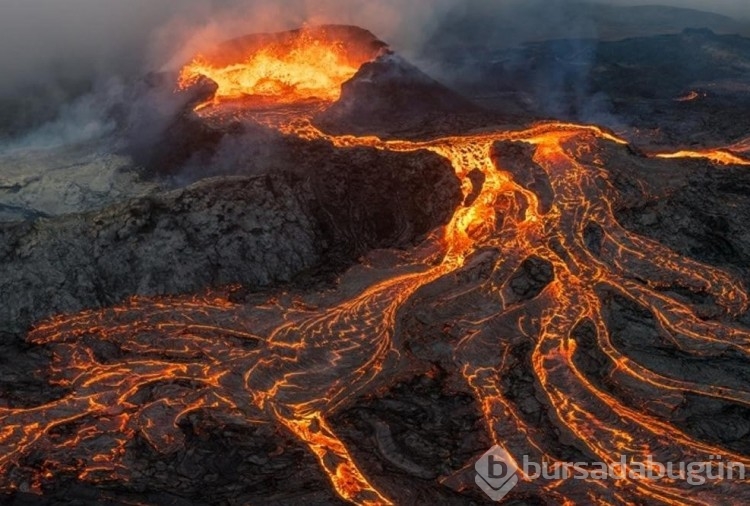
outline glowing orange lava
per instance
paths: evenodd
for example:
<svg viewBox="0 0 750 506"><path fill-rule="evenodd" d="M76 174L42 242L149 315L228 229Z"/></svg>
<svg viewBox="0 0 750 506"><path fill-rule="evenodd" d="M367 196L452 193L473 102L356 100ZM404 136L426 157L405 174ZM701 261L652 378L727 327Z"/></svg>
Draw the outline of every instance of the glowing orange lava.
<svg viewBox="0 0 750 506"><path fill-rule="evenodd" d="M486 177L479 196L456 213L437 239L438 261L415 253L411 263L384 268L359 292L336 292L318 306L277 299L251 308L213 295L191 298L135 299L115 308L58 317L37 326L28 340L52 349L51 380L67 389L63 398L31 409L0 408L0 488L13 490L18 484L7 477L34 451L44 462L26 471L37 484L60 472L75 473L80 480L127 479L129 469L122 463L130 442L138 436L165 454L181 446L183 437L177 422L193 411L214 410L238 423L274 422L305 443L329 478L333 490L345 500L366 506L395 502L371 483L327 421L333 413L389 376L406 357L398 316L421 287L458 274L476 252L490 249L499 253L488 274L474 286L500 307L481 320L461 319L462 335L450 357L483 417L487 433L520 461L525 454L534 462L557 460L546 452L540 430L526 422L503 391L502 379L516 366L507 354L512 345L531 343L531 369L538 397L546 402L556 428L592 461L612 463L622 454L701 462L718 453L750 466L750 459L697 440L662 418L629 405L590 380L573 360L579 345L572 334L581 323L589 322L596 331L596 345L613 370L612 379L636 390L640 403L653 402L672 408L691 393L750 406L750 392L669 377L640 365L617 349L605 322L604 307L597 289L616 291L652 312L662 331L686 354L697 356L727 351L750 356L750 333L729 318L747 310L749 297L740 282L724 271L684 257L657 242L628 231L618 223L614 210L618 197L597 150L601 142L626 143L599 127L554 122L520 131L494 131L441 138L422 142L324 134L311 123L312 111L265 115L244 109L242 113L286 135L329 142L340 149L355 146L401 152L429 150L449 160L469 193L468 174L477 169ZM336 47L295 45L283 54L273 45L253 54L241 66L219 69L196 62L183 72L183 84L198 75L207 75L221 84L218 99L268 94L291 100L314 96L333 100L340 82L356 68L338 60ZM626 476L604 486L596 482L543 482L529 489L557 504L633 504L710 504L750 502L749 482L720 480L696 486L669 479L645 481ZM493 149L501 141L520 142L533 150L533 160L548 177L554 198L546 210L536 195L493 159ZM522 305L506 301L512 274L532 255L552 265L555 279L535 298ZM673 286L712 296L724 318L713 322L700 317L696 308L660 289ZM587 246L583 231L592 223L603 229L600 253L594 255ZM99 342L119 350L114 359L101 360L92 348ZM157 393L146 403L137 393L148 388ZM711 153L698 153L702 158L715 159ZM55 432L68 425L76 430ZM303 33L297 41L309 44Z"/></svg>
<svg viewBox="0 0 750 506"><path fill-rule="evenodd" d="M683 96L679 97L675 99L674 100L678 102L690 102L706 96L705 93L698 92L693 90L694 91L691 91L687 94Z"/></svg>
<svg viewBox="0 0 750 506"><path fill-rule="evenodd" d="M714 163L724 165L737 165L750 166L750 161L725 150L718 149L716 150L704 150L696 151L684 150L673 153L667 153L657 154L656 156L660 158L670 159L671 158L691 158L706 159Z"/></svg>
<svg viewBox="0 0 750 506"><path fill-rule="evenodd" d="M261 102L270 101L276 104L290 103L313 99L332 102L339 98L342 84L353 77L363 63L375 57L376 46L371 54L364 52L352 52L348 46L350 41L337 39L328 35L333 28L319 27L289 32L285 36L263 41L262 45L248 44L244 52L231 59L220 50L209 56L198 56L181 70L178 87L185 90L203 76L218 84L213 103L246 98Z"/></svg>

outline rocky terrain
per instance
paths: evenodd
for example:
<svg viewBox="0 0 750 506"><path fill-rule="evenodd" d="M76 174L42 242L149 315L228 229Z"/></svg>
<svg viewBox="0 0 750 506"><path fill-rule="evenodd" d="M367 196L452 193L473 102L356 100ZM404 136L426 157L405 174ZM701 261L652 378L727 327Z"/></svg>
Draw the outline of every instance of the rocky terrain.
<svg viewBox="0 0 750 506"><path fill-rule="evenodd" d="M512 48L470 47L454 46L444 51L438 58L454 86L483 106L500 111L514 111L538 118L565 118L574 121L608 126L644 149L674 148L680 146L722 146L744 138L750 130L744 111L748 108L750 45L748 39L735 35L719 35L707 29L687 29L678 34L631 38L615 41L603 41L595 39L564 39L538 42Z"/></svg>
<svg viewBox="0 0 750 506"><path fill-rule="evenodd" d="M473 463L496 442L566 461L587 461L621 439L688 457L704 446L744 459L750 456L748 328L750 316L741 302L750 285L750 172L746 166L718 164L704 158L654 158L650 149L732 144L750 131L734 107L744 101L748 39L693 30L678 34L588 45L589 41L556 41L476 55L481 78L457 85L474 103L393 54L380 55L343 86L341 100L324 109L315 104L251 111L242 101L195 113L183 106L155 142L136 151L141 164L128 193L104 186L102 201L82 198L69 206L45 207L29 181L3 197L13 218L0 226L0 408L11 439L0 448L14 454L0 499L4 504L347 505L336 472L351 473L348 457L372 488L400 504L493 504L474 483ZM519 485L506 504L586 503L595 497L618 504L649 503L636 486L615 491L583 482L556 486ZM523 130L508 123L548 116L623 126L624 141L605 130L554 123ZM746 498L745 484L722 484L677 493L698 500ZM39 408L51 428L26 446L11 443ZM551 321L576 317L568 333L558 336ZM53 404L68 399L87 414L80 418ZM588 116L590 99L603 96L607 106ZM683 73L670 72L671 65L692 61ZM686 102L676 100L693 89L700 95ZM562 88L547 94L549 75ZM523 104L504 113L504 100ZM116 394L117 407L98 405Z"/></svg>
<svg viewBox="0 0 750 506"><path fill-rule="evenodd" d="M287 150L290 160L274 157L274 167L267 168L264 176L210 178L181 189L136 199L98 211L8 225L2 229L2 261L0 326L7 332L22 332L30 324L49 315L111 305L134 295L163 295L195 292L205 288L239 284L255 290L293 281L305 271L337 271L373 248L407 247L447 221L461 200L459 183L448 163L427 153L403 157L360 148L336 153L329 145L313 145ZM258 172L251 167L239 167L236 172Z"/></svg>
<svg viewBox="0 0 750 506"><path fill-rule="evenodd" d="M40 218L100 209L115 201L147 194L159 190L156 182L143 180L133 166L130 157L106 152L106 146L94 142L72 147L68 146L38 150L22 149L2 154L0 160L3 168L0 183L0 223L20 222Z"/></svg>
<svg viewBox="0 0 750 506"><path fill-rule="evenodd" d="M130 291L146 293L193 290L197 285L215 282L242 282L248 289L294 278L295 274L322 262L323 226L289 174L252 178L225 178L206 181L182 190L92 215L55 221L16 232L20 241L38 240L45 248L30 248L10 265L36 265L41 275L64 262L84 261L72 252L94 247L95 272L78 267L79 281L61 282L58 293L42 294L35 308L43 314L58 300L76 307L110 304ZM375 392L352 399L330 422L375 485L406 504L493 504L472 486L464 466L491 445L472 394L461 381L450 353L460 337L456 319L484 318L492 308L477 287L485 281L498 254L488 250L476 254L462 270L422 289L399 313L399 339L406 352L406 363ZM7 499L8 504L93 504L128 504L130 500L156 504L238 504L259 501L269 504L345 504L329 491L327 478L317 468L316 460L296 441L265 423L250 429L197 412L182 423L187 439L184 448L164 455L139 442L128 465L134 476L130 482L93 485L63 478L45 486L45 496L18 493ZM604 158L608 175L620 194L615 215L629 229L662 242L687 257L725 268L750 285L750 243L744 220L750 211L750 197L741 189L750 182L750 174L742 167L717 167L703 161L652 160L619 145L602 142L595 151ZM731 353L709 360L688 358L662 341L652 313L615 293L602 295L614 341L631 357L655 370L735 388L748 388L747 359ZM524 420L545 436L544 443L562 459L586 458L562 436L530 373L530 343L516 342L508 353L514 368L503 380L504 391ZM723 448L744 453L749 451L745 407L690 395L668 419L683 431ZM44 368L45 354L31 354L5 336L0 390L21 402L52 395L42 377L27 377L26 368ZM533 301L554 278L548 263L531 257L512 275L506 300L520 305ZM633 393L607 378L606 359L598 353L593 330L582 326L575 336L581 347L575 358L585 372L615 395L627 398ZM540 195L550 195L539 173L529 172L531 151L516 145L496 145L499 161ZM420 201L448 215L457 204L445 190L453 182L443 165L429 157L409 162L426 168L413 174L440 176L440 197L428 193ZM89 300L76 291L66 300L59 295L88 275L93 282L111 281L120 293L91 288ZM423 227L398 238L372 236L363 248L399 243L406 245L434 224L426 221ZM678 290L671 295L708 310L712 303L705 297ZM364 281L357 268L339 282L340 292ZM545 498L522 492L511 504L545 504ZM149 255L150 264L129 255L135 244L160 254ZM355 238L375 225L374 221L351 221ZM252 307L266 296L246 293L238 299ZM374 252L363 263L388 265L391 261ZM37 293L41 286L10 285L17 293ZM395 199L377 208L385 213L401 208ZM589 232L590 247L596 252L597 231ZM362 153L359 158L367 160L377 155ZM409 161L400 160L398 174Z"/></svg>

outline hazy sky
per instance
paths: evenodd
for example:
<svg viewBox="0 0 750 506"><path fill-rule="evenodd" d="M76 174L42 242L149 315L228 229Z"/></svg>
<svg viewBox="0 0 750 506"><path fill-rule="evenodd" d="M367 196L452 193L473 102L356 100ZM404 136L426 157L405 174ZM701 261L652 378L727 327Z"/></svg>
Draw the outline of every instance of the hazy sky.
<svg viewBox="0 0 750 506"><path fill-rule="evenodd" d="M678 7L691 8L720 13L734 17L750 18L750 1L746 0L650 0L619 0L611 2L602 2L605 3L613 3L621 5L666 5Z"/></svg>
<svg viewBox="0 0 750 506"><path fill-rule="evenodd" d="M251 30L273 30L300 24L303 20L360 23L387 41L406 47L420 43L449 8L461 4L463 0L0 0L0 92L43 78L48 73L63 74L80 70L105 74L117 69L132 69L145 64L153 69L170 61L170 56L184 57L202 43L223 39ZM614 0L617 4L636 5L648 3L698 8L750 19L750 0ZM485 0L487 4L508 5L505 0Z"/></svg>

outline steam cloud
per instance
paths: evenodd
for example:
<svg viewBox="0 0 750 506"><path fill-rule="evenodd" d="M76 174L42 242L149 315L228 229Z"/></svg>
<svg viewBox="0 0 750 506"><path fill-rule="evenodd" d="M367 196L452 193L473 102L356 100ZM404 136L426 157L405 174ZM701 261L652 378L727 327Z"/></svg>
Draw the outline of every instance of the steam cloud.
<svg viewBox="0 0 750 506"><path fill-rule="evenodd" d="M491 16L512 17L516 6L530 2L521 0L486 1L482 0L127 0L0 0L0 120L0 138L12 136L60 116L61 112L91 130L106 130L107 122L89 121L84 112L97 108L90 98L79 104L73 99L84 96L95 88L106 88L109 95L115 94L109 86L151 71L175 69L191 56L214 43L253 31L271 31L292 28L307 22L329 22L357 24L367 28L408 57L418 54L448 15L465 14L472 9ZM650 3L695 8L722 13L737 19L750 19L750 4L745 0L658 0ZM556 9L549 9L549 2L541 2L546 16L564 9L575 0L556 0ZM598 0L602 3L621 5L642 5L643 0ZM46 125L46 135L54 137L56 128L53 123ZM69 122L59 126L69 130Z"/></svg>
<svg viewBox="0 0 750 506"><path fill-rule="evenodd" d="M39 82L55 71L69 78L79 72L98 75L119 71L130 72L144 66L170 63L168 52L184 46L176 55L183 56L198 44L213 39L221 40L253 30L274 30L297 26L308 20L361 24L401 50L414 50L429 37L444 15L454 9L475 8L498 11L511 16L514 1L410 0L127 0L2 0L0 22L0 84L0 94ZM721 13L737 18L750 18L750 4L744 0L658 0L650 3L694 8ZM623 5L642 5L643 0L604 0L599 2Z"/></svg>

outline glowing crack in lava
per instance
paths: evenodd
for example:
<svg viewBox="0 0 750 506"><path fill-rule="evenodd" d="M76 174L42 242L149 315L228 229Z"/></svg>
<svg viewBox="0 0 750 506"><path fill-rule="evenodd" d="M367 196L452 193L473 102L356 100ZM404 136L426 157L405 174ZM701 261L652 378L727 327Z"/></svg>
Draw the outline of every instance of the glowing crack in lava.
<svg viewBox="0 0 750 506"><path fill-rule="evenodd" d="M549 122L518 132L489 132L417 142L325 134L311 124L311 113L295 111L282 114L244 113L287 135L326 140L338 147L362 146L401 152L429 150L449 160L470 193L469 172L479 169L486 179L478 197L457 211L445 229L430 239L438 248L417 248L406 263L382 268L360 266L370 283L353 295L345 289L320 296L280 297L256 306L235 304L215 294L190 298L136 299L117 307L55 318L36 327L29 337L31 343L49 347L54 357L49 371L51 380L67 392L54 402L27 409L0 408L0 485L14 490L21 476L31 475L37 487L61 472L74 473L82 480L127 480L126 454L133 438L142 437L161 453L173 452L184 439L178 424L189 413L212 410L219 418L250 425L262 420L280 424L306 444L341 497L356 504L391 504L397 501L372 484L327 420L356 396L375 390L408 358L399 321L419 290L461 273L484 251L497 251L489 272L471 288L494 300L500 310L477 316L470 307L458 324L463 336L452 351L452 359L482 413L488 434L518 459L524 455L537 462L558 460L546 450L542 435L517 412L500 383L513 367L507 350L521 342L532 343L532 374L558 429L593 460L616 464L619 455L652 455L656 461L706 461L715 453L750 466L750 459L695 439L656 414L628 404L589 379L575 361L578 344L574 331L585 322L595 328L596 342L609 365L612 379L636 392L641 402L673 408L690 393L749 405L750 393L662 375L623 355L611 338L600 294L605 289L622 295L653 311L660 328L686 355L712 356L729 349L746 356L750 350L750 333L726 321L701 318L696 308L661 289L676 286L711 295L720 311L733 316L748 309L748 294L728 273L683 257L656 242L628 231L619 224L613 211L618 199L597 147L601 142L625 143L598 127ZM557 504L629 504L636 500L656 504L713 504L750 501L748 482L713 480L697 487L671 478L647 481L625 477L614 482L576 481L520 483L519 491L532 491ZM533 158L549 179L552 195L547 201L518 182L492 155L501 141L521 142L534 150ZM545 260L554 267L554 280L534 299L518 304L506 298L512 274L531 256ZM602 230L601 250L595 255L586 245L585 230L594 224ZM23 463L30 453L38 456L34 467ZM206 118L223 110L203 109Z"/></svg>

